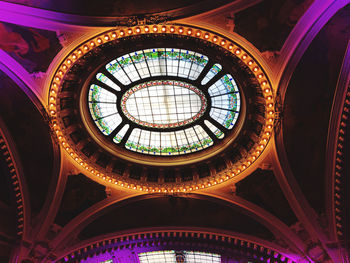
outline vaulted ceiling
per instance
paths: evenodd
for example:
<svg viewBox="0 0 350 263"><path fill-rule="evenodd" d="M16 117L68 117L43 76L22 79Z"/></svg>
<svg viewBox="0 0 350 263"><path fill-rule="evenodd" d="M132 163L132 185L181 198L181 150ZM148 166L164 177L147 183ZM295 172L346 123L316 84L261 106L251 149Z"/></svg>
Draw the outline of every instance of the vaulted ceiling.
<svg viewBox="0 0 350 263"><path fill-rule="evenodd" d="M346 0L312 0L158 1L75 1L0 1L0 262L72 262L86 258L92 260L97 255L120 255L120 262L139 262L131 255L144 251L171 249L220 252L226 262L349 262L350 210L349 194L350 154L349 134L350 88L350 2ZM150 25L181 28L192 28L208 32L238 46L254 59L268 79L275 104L274 125L264 150L248 165L242 160L239 173L229 157L235 151L228 151L204 161L206 169L199 168L198 163L176 168L173 191L166 191L163 175L156 179L158 186L145 191L145 186L154 173L149 164L139 176L139 182L128 184L133 168L132 164L125 164L129 175L125 172L119 177L97 176L104 169L94 171L72 158L74 154L64 146L58 134L49 99L52 80L61 64L82 44L105 32L119 32ZM189 168L193 187L180 186L185 180ZM160 170L165 177L173 168L171 162ZM243 150L236 156L243 157L246 140L236 140ZM245 65L237 61L242 57L236 53L238 60L231 58L232 65ZM218 44L210 44L222 52L227 52ZM247 105L254 104L252 97L247 97ZM248 73L249 66L243 67Z"/></svg>

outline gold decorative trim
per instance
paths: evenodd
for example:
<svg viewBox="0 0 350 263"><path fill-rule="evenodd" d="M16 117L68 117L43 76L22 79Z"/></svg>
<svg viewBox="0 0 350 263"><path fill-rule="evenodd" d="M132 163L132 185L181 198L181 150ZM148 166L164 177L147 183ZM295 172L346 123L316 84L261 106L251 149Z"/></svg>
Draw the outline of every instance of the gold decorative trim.
<svg viewBox="0 0 350 263"><path fill-rule="evenodd" d="M68 153L74 161L92 175L104 180L111 185L116 185L131 189L147 192L159 192L168 193L193 191L222 183L240 174L253 164L259 157L267 146L272 134L275 121L275 97L269 80L260 64L245 49L224 36L206 30L183 25L159 24L154 25L147 25L116 29L106 31L84 42L71 51L59 65L53 77L50 85L48 102L49 102L48 108L52 123L52 127L61 145ZM124 178L116 179L100 172L94 167L86 162L73 150L64 134L57 118L57 104L58 99L57 95L63 82L63 77L76 62L80 58L92 50L101 45L114 40L134 35L151 34L160 34L167 34L184 35L205 40L223 48L232 53L244 63L255 76L260 85L261 91L265 100L265 124L258 143L251 149L246 157L238 162L230 169L230 173L221 174L213 178L206 182L197 183L193 182L179 186L174 185L170 186L146 186L141 183L132 183L126 182Z"/></svg>

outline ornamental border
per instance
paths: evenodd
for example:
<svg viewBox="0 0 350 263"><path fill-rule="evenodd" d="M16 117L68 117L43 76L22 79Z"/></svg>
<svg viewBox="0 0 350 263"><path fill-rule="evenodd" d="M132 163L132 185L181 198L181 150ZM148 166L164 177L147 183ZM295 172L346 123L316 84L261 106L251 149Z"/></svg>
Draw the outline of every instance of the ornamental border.
<svg viewBox="0 0 350 263"><path fill-rule="evenodd" d="M128 119L137 124L141 126L156 128L168 128L179 127L184 126L193 122L199 119L203 115L205 111L207 106L207 102L205 97L203 93L199 89L192 85L184 82L179 81L165 80L161 80L159 81L150 81L139 84L126 91L121 98L121 108L123 113ZM201 107L199 112L195 115L190 118L176 123L164 124L156 124L143 121L139 120L134 117L127 111L126 106L126 102L133 93L134 95L137 91L154 86L161 85L169 85L169 81L174 83L179 82L179 86L187 89L192 91L200 97L201 101ZM180 85L183 84L183 86Z"/></svg>
<svg viewBox="0 0 350 263"><path fill-rule="evenodd" d="M103 180L110 185L115 185L144 192L161 192L165 193L184 192L189 192L213 186L224 182L240 174L252 165L258 158L266 148L273 132L275 120L275 100L271 84L264 70L258 62L241 46L226 37L214 32L185 25L171 24L158 24L154 25L143 25L127 28L111 29L97 35L87 40L79 45L74 49L61 61L54 74L50 84L48 99L48 110L51 121L51 126L61 145L76 163L82 167L87 172ZM92 50L101 45L114 40L135 35L145 35L148 34L165 34L180 35L202 39L225 49L242 61L256 78L260 86L262 94L265 100L265 124L258 143L248 152L247 156L238 162L227 172L218 175L205 182L192 182L188 184L160 186L144 185L141 183L129 183L123 178L117 179L100 172L98 168L88 163L78 154L74 151L74 147L70 146L66 137L62 131L64 128L59 126L57 116L57 111L58 93L63 82L64 76L71 68L77 60Z"/></svg>
<svg viewBox="0 0 350 263"><path fill-rule="evenodd" d="M214 248L225 246L226 249L241 249L245 251L246 255L256 258L262 262L268 262L281 263L279 262L292 263L297 262L292 259L292 257L276 249L255 241L249 240L249 238L239 237L229 234L213 233L209 231L191 230L171 230L169 231L160 230L156 231L144 231L132 234L117 234L111 238L111 237L102 238L97 241L92 241L65 252L54 261L58 263L75 262L80 259L91 257L107 251L117 251L125 249L132 249L138 247L149 247L147 248L157 247L168 239L176 239L170 242L174 245L177 243L183 243L188 245L189 241L182 241L177 239L192 239L191 243L197 241L199 243L205 240L214 242L211 246L216 247Z"/></svg>

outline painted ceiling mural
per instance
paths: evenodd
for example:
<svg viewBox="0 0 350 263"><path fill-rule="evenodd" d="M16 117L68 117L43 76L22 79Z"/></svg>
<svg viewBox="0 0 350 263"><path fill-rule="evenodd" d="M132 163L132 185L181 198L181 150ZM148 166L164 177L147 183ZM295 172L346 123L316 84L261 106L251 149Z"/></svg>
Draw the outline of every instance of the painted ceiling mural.
<svg viewBox="0 0 350 263"><path fill-rule="evenodd" d="M0 47L12 57L18 61L29 73L42 72L46 72L53 58L62 47L55 32L16 25L8 23L0 23Z"/></svg>

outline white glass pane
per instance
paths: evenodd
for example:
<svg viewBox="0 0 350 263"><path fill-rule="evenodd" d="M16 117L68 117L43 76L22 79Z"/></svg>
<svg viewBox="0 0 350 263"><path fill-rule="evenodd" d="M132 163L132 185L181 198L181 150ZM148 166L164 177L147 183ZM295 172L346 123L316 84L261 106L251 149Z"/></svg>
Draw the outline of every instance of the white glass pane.
<svg viewBox="0 0 350 263"><path fill-rule="evenodd" d="M129 55L133 61L136 68L141 78L145 78L150 77L150 73L146 62L145 57L142 50L135 52L129 54Z"/></svg>
<svg viewBox="0 0 350 263"><path fill-rule="evenodd" d="M194 53L194 52L186 50L181 50L180 53L180 58L178 72L178 76L180 77L187 78L189 77L189 73L191 68L192 62L191 58Z"/></svg>
<svg viewBox="0 0 350 263"><path fill-rule="evenodd" d="M139 259L140 263L176 263L175 251L153 251L155 252L150 252L142 253L138 254Z"/></svg>
<svg viewBox="0 0 350 263"><path fill-rule="evenodd" d="M131 82L126 74L122 68L122 66L116 61L118 60L114 60L107 64L106 67L107 71L108 71L117 79L123 84L126 85L131 83Z"/></svg>
<svg viewBox="0 0 350 263"><path fill-rule="evenodd" d="M137 151L138 147L139 144L138 144L141 131L140 129L136 128L131 132L131 133L125 145L126 148L133 151Z"/></svg>
<svg viewBox="0 0 350 263"><path fill-rule="evenodd" d="M180 49L168 48L166 49L167 67L167 72L168 76L177 76L178 72L179 61L180 55L179 56Z"/></svg>
<svg viewBox="0 0 350 263"><path fill-rule="evenodd" d="M212 145L213 143L212 139L210 137L204 130L201 126L197 125L193 127L200 142L202 146L202 148L206 148Z"/></svg>
<svg viewBox="0 0 350 263"><path fill-rule="evenodd" d="M214 64L210 70L208 72L201 82L202 85L204 85L208 83L216 74L222 70L222 66L219 64Z"/></svg>
<svg viewBox="0 0 350 263"><path fill-rule="evenodd" d="M128 77L131 81L132 82L134 82L140 79L140 78L136 69L134 65L132 60L128 54L125 54L127 55L118 58L117 60L120 65L125 72ZM129 81L128 83L130 83Z"/></svg>
<svg viewBox="0 0 350 263"><path fill-rule="evenodd" d="M104 83L113 89L117 91L120 91L121 90L119 86L107 77L102 73L97 73L96 78L100 81Z"/></svg>
<svg viewBox="0 0 350 263"><path fill-rule="evenodd" d="M215 96L221 94L225 94L234 92L238 92L238 88L236 83L231 75L227 74L226 74L212 85L212 86L209 87L208 91L210 96Z"/></svg>
<svg viewBox="0 0 350 263"><path fill-rule="evenodd" d="M224 133L210 122L208 120L204 120L205 125L211 130L213 134L215 134L216 137L220 139L224 138Z"/></svg>
<svg viewBox="0 0 350 263"><path fill-rule="evenodd" d="M90 103L91 102L101 102L112 103L116 104L117 97L116 96L116 95L108 91L97 85L94 84L90 86L88 97Z"/></svg>
<svg viewBox="0 0 350 263"><path fill-rule="evenodd" d="M221 256L222 255L203 252L184 251L183 253L185 256L185 262L188 263L221 263Z"/></svg>
<svg viewBox="0 0 350 263"><path fill-rule="evenodd" d="M162 155L174 155L178 154L177 138L176 137L175 132L162 132L161 135L161 151Z"/></svg>
<svg viewBox="0 0 350 263"><path fill-rule="evenodd" d="M114 140L115 143L120 143L122 140L124 136L129 128L129 124L126 124L115 136L113 140Z"/></svg>
<svg viewBox="0 0 350 263"><path fill-rule="evenodd" d="M189 79L193 80L197 79L200 74L208 62L208 57L205 56L197 53L196 53L192 56L191 61L192 59L192 64L189 76Z"/></svg>

